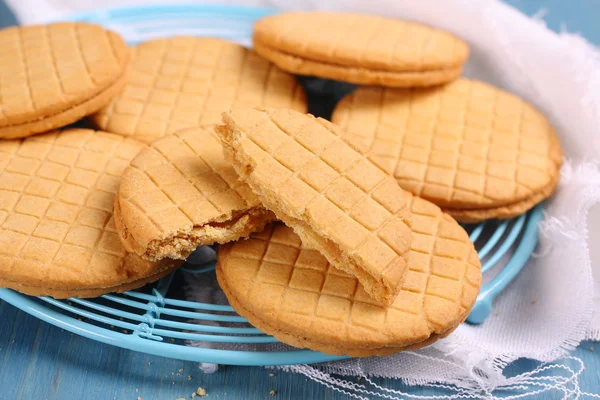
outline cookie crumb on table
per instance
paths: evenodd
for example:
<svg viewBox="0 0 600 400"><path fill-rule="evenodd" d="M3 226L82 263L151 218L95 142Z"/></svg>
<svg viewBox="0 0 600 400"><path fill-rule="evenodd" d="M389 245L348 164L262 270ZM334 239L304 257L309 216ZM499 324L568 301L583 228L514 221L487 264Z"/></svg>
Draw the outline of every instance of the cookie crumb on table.
<svg viewBox="0 0 600 400"><path fill-rule="evenodd" d="M272 390L268 393L272 396L275 396L276 392L275 390Z"/></svg>
<svg viewBox="0 0 600 400"><path fill-rule="evenodd" d="M198 387L195 393L199 396L207 396L207 393L205 389L201 387Z"/></svg>

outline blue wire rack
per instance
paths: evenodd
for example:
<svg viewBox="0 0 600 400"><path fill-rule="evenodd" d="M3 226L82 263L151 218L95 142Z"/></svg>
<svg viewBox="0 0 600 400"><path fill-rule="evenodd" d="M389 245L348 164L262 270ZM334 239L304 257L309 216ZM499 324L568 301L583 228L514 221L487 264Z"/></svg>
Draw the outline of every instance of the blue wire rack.
<svg viewBox="0 0 600 400"><path fill-rule="evenodd" d="M275 339L252 327L230 307L225 305L186 301L172 295L177 285L172 284L180 272L176 272L156 283L135 291L107 295L94 299L80 299L58 300L48 297L30 297L8 289L0 289L0 298L40 319L72 332L98 341L133 350L179 359L222 364L245 365L277 365L324 362L345 358L307 350L296 349L282 345ZM117 8L76 15L71 19L98 23L120 32L130 44L158 37L184 34L222 37L249 46L253 21L275 10L249 7L201 5L157 6ZM490 314L494 300L526 264L538 241L538 223L542 217L542 209L539 205L526 214L512 220L487 222L466 227L482 261L484 282L476 303L467 321L474 324L482 323ZM214 274L214 264L196 266L186 265L181 270L199 274ZM255 350L235 350L236 345L254 345Z"/></svg>

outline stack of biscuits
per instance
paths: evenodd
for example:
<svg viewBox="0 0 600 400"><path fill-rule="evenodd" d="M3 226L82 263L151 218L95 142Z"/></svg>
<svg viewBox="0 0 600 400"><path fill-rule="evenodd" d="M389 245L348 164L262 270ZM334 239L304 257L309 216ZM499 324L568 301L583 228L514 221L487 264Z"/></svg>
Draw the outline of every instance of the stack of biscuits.
<svg viewBox="0 0 600 400"><path fill-rule="evenodd" d="M325 12L296 12L267 16L254 24L253 51L222 39L198 37L171 37L129 46L115 33L88 23L61 23L1 30L0 95L0 285L33 295L90 297L140 287L172 272L199 246L218 244L216 276L231 305L254 326L290 345L340 355L361 356L382 355L425 346L451 333L469 314L481 285L481 263L466 231L457 223L518 216L552 194L557 184L562 155L554 129L540 112L519 98L490 85L459 77L469 52L466 43L451 34L419 24L374 16ZM351 82L360 86L337 104L330 121L307 114L305 93L294 74Z"/></svg>

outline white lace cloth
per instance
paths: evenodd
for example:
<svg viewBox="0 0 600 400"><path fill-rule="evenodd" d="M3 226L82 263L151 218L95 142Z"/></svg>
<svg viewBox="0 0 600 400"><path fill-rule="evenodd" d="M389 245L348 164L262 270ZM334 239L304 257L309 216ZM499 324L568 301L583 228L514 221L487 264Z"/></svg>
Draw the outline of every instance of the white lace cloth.
<svg viewBox="0 0 600 400"><path fill-rule="evenodd" d="M536 105L547 114L558 131L566 156L558 191L547 205L537 257L531 260L519 276L495 302L493 315L481 326L462 325L450 336L427 349L381 358L359 359L326 364L317 369L304 366L290 368L324 384L357 396L372 396L360 385L335 379L323 373L332 372L350 375L369 375L401 378L412 384L450 383L473 391L467 392L451 389L447 399L509 387L526 386L545 390L541 382L570 394L577 393L576 377L580 368L578 360L564 359L564 363L548 368L567 373L564 377L555 377L548 381L538 379L538 371L510 379L503 377L502 371L506 364L520 357L526 357L541 361L551 361L564 357L584 338L600 340L600 300L593 293L600 293L600 262L591 263L588 243L600 243L600 211L588 215L590 208L600 200L600 131L600 52L579 36L566 33L556 34L545 27L542 21L531 19L502 3L490 0L476 2L461 0L406 2L394 0L357 0L341 2L331 0L263 1L258 0L241 2L282 8L337 9L394 16L420 21L452 32L469 41L472 52L465 74L495 84L519 95ZM29 0L7 0L22 22L31 22L57 18L66 13L97 7L97 2L86 0L39 1ZM104 6L142 1L103 1ZM196 288L191 292L196 299L208 294ZM390 396L398 394L384 391Z"/></svg>

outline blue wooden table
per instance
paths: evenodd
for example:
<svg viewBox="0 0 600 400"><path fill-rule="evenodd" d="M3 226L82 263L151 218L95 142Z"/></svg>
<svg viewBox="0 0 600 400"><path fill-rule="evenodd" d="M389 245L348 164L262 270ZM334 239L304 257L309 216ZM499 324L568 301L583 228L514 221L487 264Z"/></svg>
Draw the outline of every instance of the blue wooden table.
<svg viewBox="0 0 600 400"><path fill-rule="evenodd" d="M311 381L300 375L254 367L222 367L215 374L203 374L196 363L180 361L141 354L92 341L67 332L43 322L5 303L0 300L0 400L25 399L75 399L100 400L121 399L144 400L189 398L200 386L206 390L210 398L237 399L264 399L269 398L290 399L342 399L346 396ZM600 45L600 0L579 0L568 2L561 0L511 0L507 1L529 15L543 8L547 10L545 18L550 28L559 30L563 24L571 31L579 32ZM587 368L580 380L581 390L600 394L600 343L583 342L573 354L583 360ZM407 388L397 381L380 379L378 383L387 387L406 390L415 395L434 394L431 390L419 388ZM14 18L0 0L0 26L15 24ZM521 360L510 367L512 373L530 370L535 364L527 360ZM556 397L543 398L561 398L562 394L553 393Z"/></svg>

